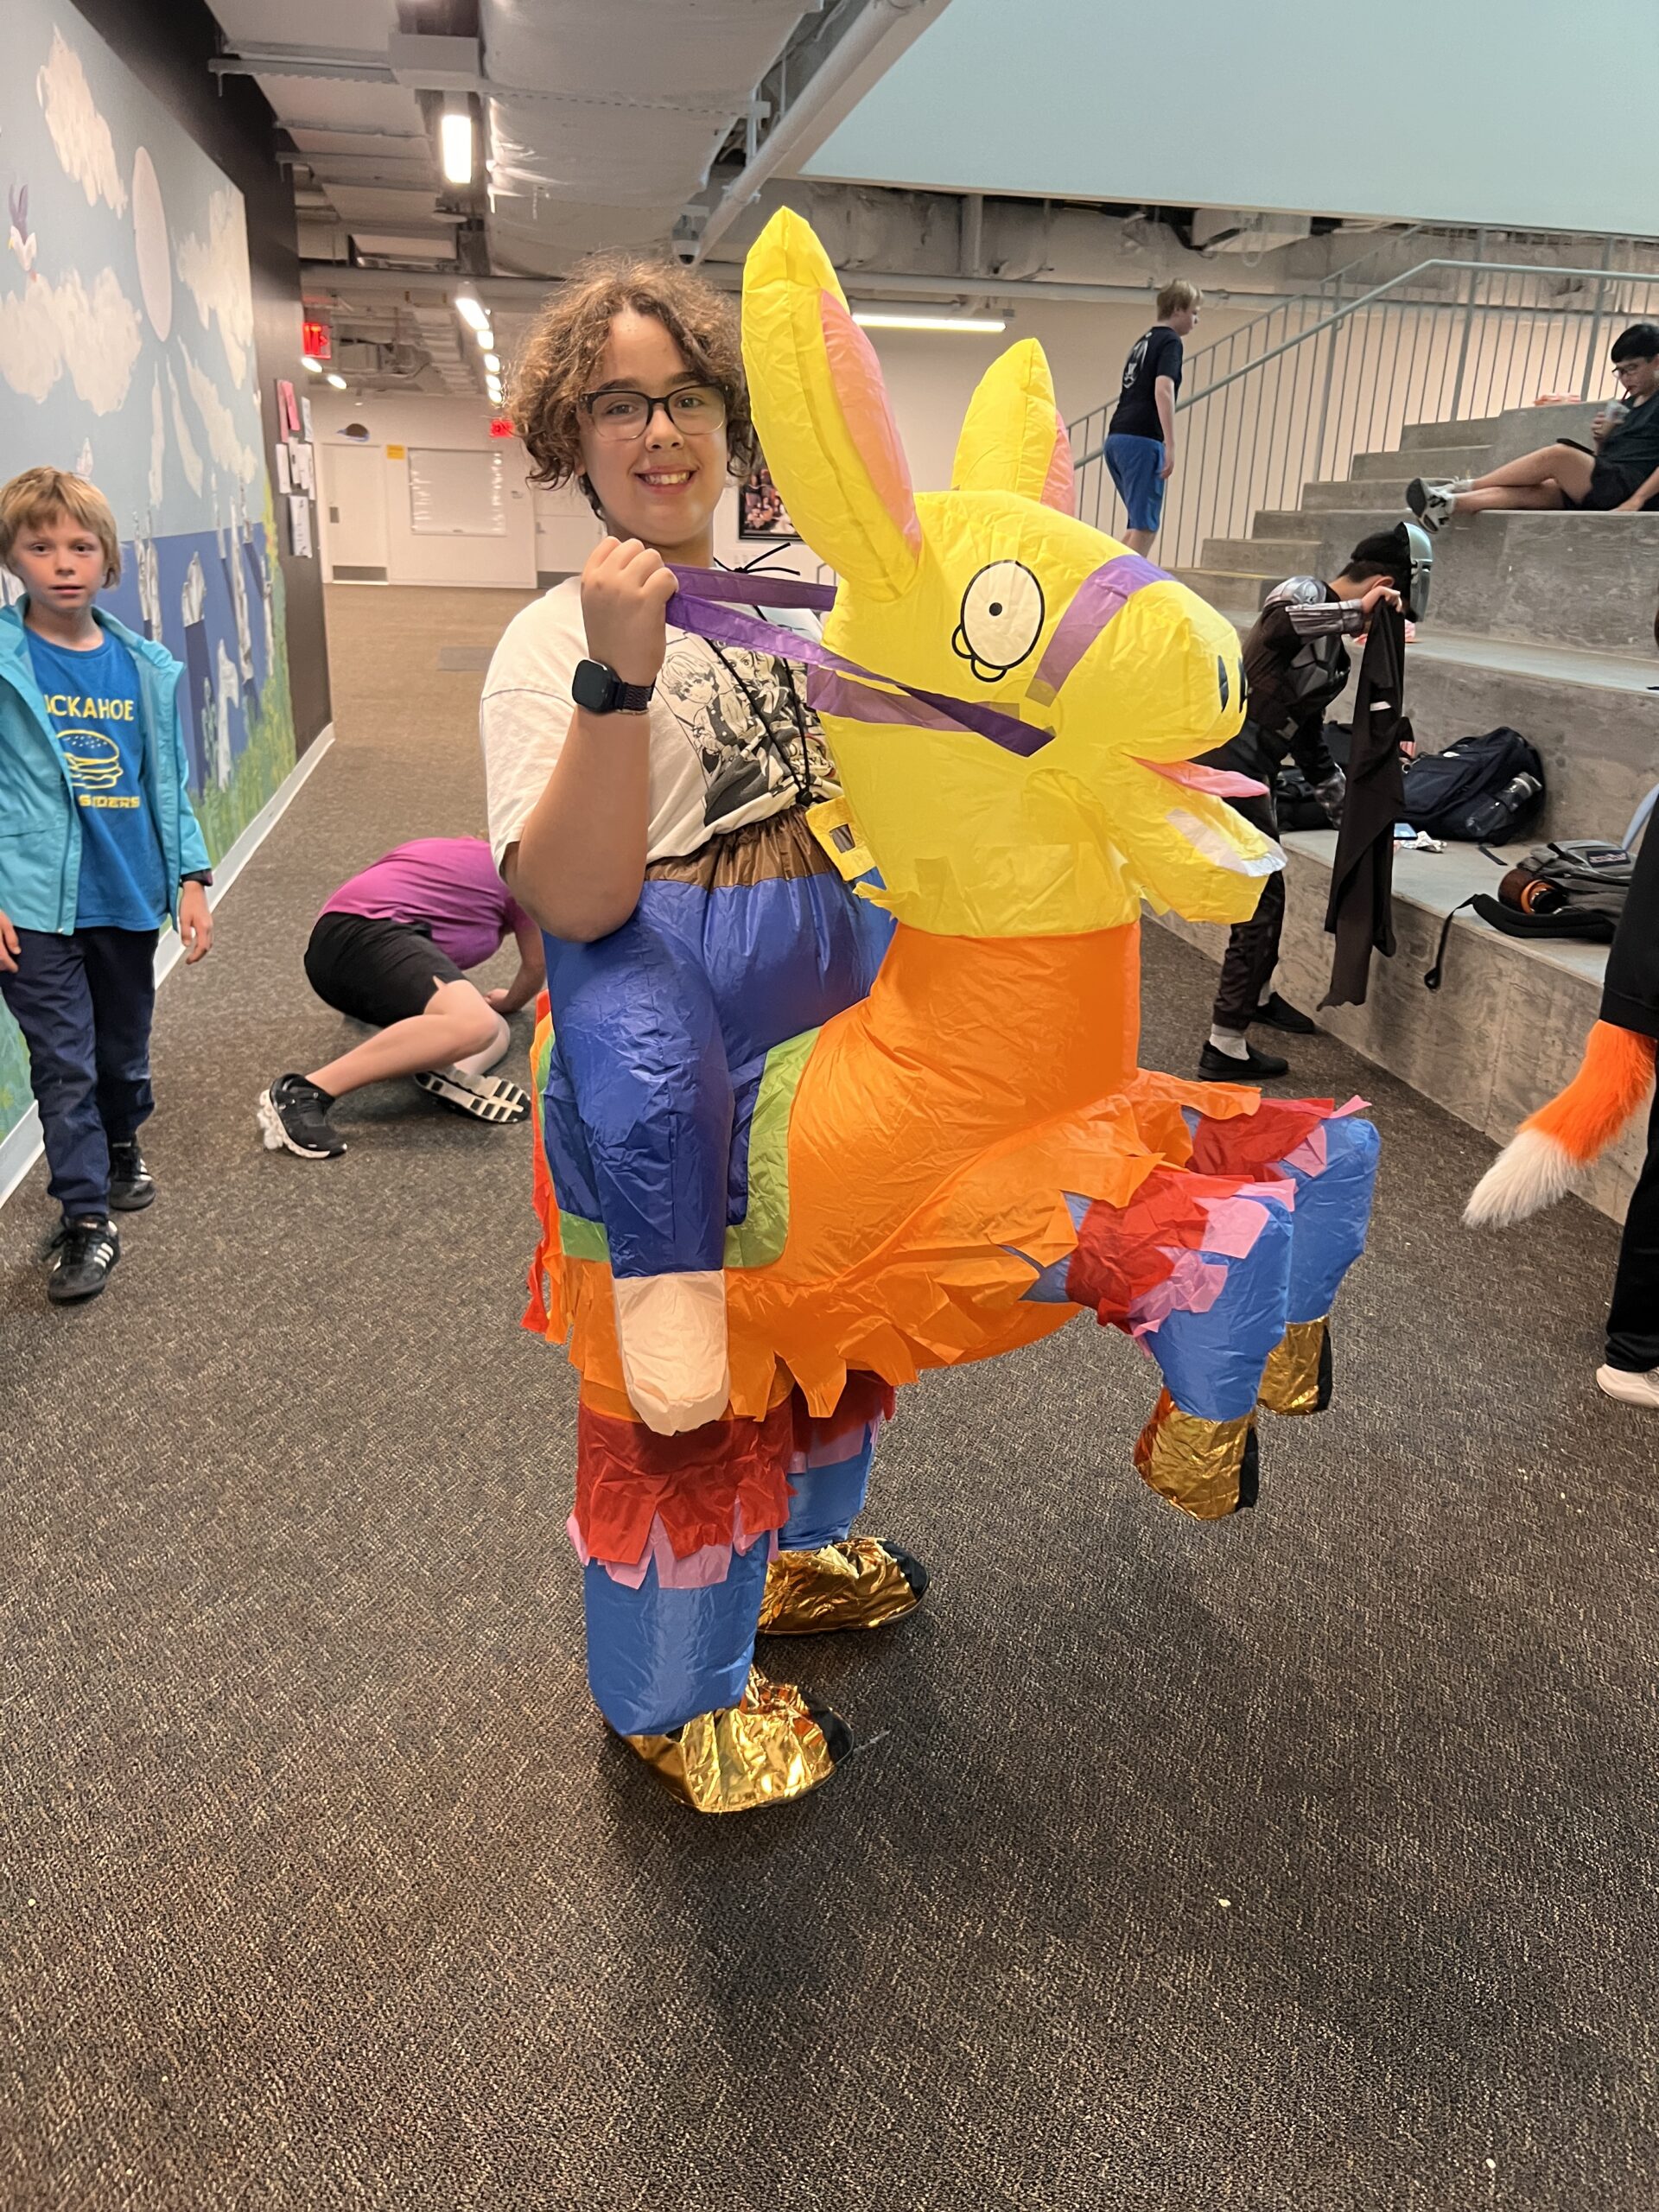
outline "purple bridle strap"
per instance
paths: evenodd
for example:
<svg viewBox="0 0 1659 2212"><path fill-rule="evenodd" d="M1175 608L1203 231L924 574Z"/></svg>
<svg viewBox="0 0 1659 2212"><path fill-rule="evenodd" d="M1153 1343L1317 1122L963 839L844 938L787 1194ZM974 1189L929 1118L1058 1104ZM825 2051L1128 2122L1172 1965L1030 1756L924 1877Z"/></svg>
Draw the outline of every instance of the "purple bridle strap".
<svg viewBox="0 0 1659 2212"><path fill-rule="evenodd" d="M1169 580L1166 573L1139 556L1128 554L1116 556L1084 578L1058 624L1031 684L1029 696L1041 706L1048 706L1090 646L1134 594L1148 584Z"/></svg>
<svg viewBox="0 0 1659 2212"><path fill-rule="evenodd" d="M707 639L786 658L810 667L809 697L814 707L853 721L971 731L1022 757L1029 757L1052 741L1052 734L988 705L934 693L878 676L798 633L741 609L758 603L826 608L834 602L832 588L761 575L685 569L674 571L681 587L665 607L667 622Z"/></svg>

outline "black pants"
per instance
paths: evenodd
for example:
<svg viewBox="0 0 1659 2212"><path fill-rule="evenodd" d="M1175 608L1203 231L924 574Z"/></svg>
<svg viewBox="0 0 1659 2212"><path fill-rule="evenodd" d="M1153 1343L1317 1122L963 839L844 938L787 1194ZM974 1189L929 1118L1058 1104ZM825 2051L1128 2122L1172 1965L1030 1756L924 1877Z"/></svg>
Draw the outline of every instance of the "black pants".
<svg viewBox="0 0 1659 2212"><path fill-rule="evenodd" d="M1626 1371L1645 1373L1659 1368L1659 1095L1656 1091L1649 1123L1646 1158L1626 1217L1607 1325L1607 1364Z"/></svg>
<svg viewBox="0 0 1659 2212"><path fill-rule="evenodd" d="M154 960L158 931L90 928L63 935L20 929L17 972L0 972L0 993L24 1036L50 1173L48 1192L70 1220L108 1215L111 1144L130 1141L154 1109L149 1077L149 1040L155 999Z"/></svg>
<svg viewBox="0 0 1659 2212"><path fill-rule="evenodd" d="M1255 915L1230 929L1212 1015L1213 1027L1223 1032L1242 1035L1247 1031L1265 995L1278 959L1285 910L1284 872L1277 870L1265 879ZM1276 811L1270 791L1260 798L1235 798L1228 804L1254 826L1276 841L1279 834Z"/></svg>

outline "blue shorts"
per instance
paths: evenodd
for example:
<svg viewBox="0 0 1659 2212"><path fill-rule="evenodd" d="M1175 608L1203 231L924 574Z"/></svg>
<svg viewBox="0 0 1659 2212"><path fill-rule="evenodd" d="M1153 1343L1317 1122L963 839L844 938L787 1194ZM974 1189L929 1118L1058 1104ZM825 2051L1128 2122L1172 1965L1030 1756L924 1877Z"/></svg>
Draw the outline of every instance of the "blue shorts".
<svg viewBox="0 0 1659 2212"><path fill-rule="evenodd" d="M1155 533L1160 525L1166 484L1159 473L1164 464L1165 448L1161 441L1131 435L1116 434L1107 436L1104 449L1107 467L1127 510L1128 528Z"/></svg>

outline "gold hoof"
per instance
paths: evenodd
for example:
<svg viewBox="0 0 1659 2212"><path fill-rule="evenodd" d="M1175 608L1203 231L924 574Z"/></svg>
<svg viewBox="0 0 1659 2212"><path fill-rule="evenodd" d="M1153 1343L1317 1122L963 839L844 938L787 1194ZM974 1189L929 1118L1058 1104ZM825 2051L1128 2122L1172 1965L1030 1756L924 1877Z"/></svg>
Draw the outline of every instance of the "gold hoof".
<svg viewBox="0 0 1659 2212"><path fill-rule="evenodd" d="M1230 1421L1211 1421L1181 1411L1165 1390L1135 1446L1135 1466L1148 1486L1183 1512L1203 1520L1220 1518L1255 1503L1257 1450L1254 1413Z"/></svg>
<svg viewBox="0 0 1659 2212"><path fill-rule="evenodd" d="M760 1809L797 1799L826 1781L853 1746L846 1725L828 1708L813 1707L794 1685L772 1683L752 1668L742 1700L737 1707L696 1716L668 1735L628 1735L622 1738L676 1796L702 1814L730 1814Z"/></svg>
<svg viewBox="0 0 1659 2212"><path fill-rule="evenodd" d="M1328 1316L1308 1322L1291 1325L1267 1363L1259 1391L1259 1406L1280 1416L1312 1414L1327 1409L1332 1396L1332 1363Z"/></svg>
<svg viewBox="0 0 1659 2212"><path fill-rule="evenodd" d="M929 1582L926 1568L897 1547L871 1537L851 1538L813 1550L781 1550L768 1567L759 1627L763 1635L805 1635L843 1629L879 1627L916 1609Z"/></svg>

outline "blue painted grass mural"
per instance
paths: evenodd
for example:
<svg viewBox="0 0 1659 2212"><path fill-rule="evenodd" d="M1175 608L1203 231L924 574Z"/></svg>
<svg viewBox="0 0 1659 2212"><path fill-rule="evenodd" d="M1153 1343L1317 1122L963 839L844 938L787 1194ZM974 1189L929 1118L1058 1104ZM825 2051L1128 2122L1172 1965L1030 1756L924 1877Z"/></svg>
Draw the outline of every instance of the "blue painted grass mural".
<svg viewBox="0 0 1659 2212"><path fill-rule="evenodd" d="M0 480L41 462L88 475L111 501L123 537L124 577L99 602L131 627L160 640L181 661L194 798L211 854L218 860L273 794L296 759L276 517L264 462L245 216L241 195L86 25L45 0L6 0L6 69L0 76L0 162L9 226L0 270ZM30 1105L26 1054L14 1025L0 1013L0 1137ZM0 593L16 597L16 583L0 570Z"/></svg>

